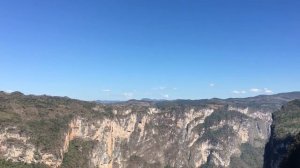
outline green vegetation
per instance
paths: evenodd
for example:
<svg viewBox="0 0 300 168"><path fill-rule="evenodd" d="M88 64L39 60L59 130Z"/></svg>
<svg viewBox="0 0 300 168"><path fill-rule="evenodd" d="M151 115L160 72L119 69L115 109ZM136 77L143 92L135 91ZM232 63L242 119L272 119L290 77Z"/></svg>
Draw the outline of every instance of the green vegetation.
<svg viewBox="0 0 300 168"><path fill-rule="evenodd" d="M249 118L249 117L241 113L233 111L228 111L224 109L222 109L212 113L211 115L206 118L204 124L201 124L194 128L196 132L202 132L203 128L205 130L204 135L203 133L202 139L206 139L217 143L222 137L223 139L225 134L227 137L236 135L235 134L235 132L232 127L231 127L227 125L223 126L220 128L215 130L210 128L210 127L218 125L222 120L229 121L234 121L241 122L241 123L245 120Z"/></svg>
<svg viewBox="0 0 300 168"><path fill-rule="evenodd" d="M74 139L76 140L71 141L68 151L65 155L61 168L81 168L88 167L90 158L90 153L92 150L94 144L93 141L85 141L78 139Z"/></svg>
<svg viewBox="0 0 300 168"><path fill-rule="evenodd" d="M1 125L5 125L11 123L17 123L21 121L21 119L19 115L18 114L5 111L1 111L0 109L0 123Z"/></svg>
<svg viewBox="0 0 300 168"><path fill-rule="evenodd" d="M51 151L51 152L59 154L59 149L64 141L63 139L64 137L64 133L67 132L68 126L69 121L70 123L71 117L72 116L64 116L63 118L49 119L47 120L45 119L33 121L28 122L26 126L26 132L28 132L31 138L31 142L36 145L37 148L42 150Z"/></svg>
<svg viewBox="0 0 300 168"><path fill-rule="evenodd" d="M252 144L246 143L241 145L241 155L240 157L236 156L232 157L231 160L230 168L262 168L263 166L263 155L264 149L262 148L256 148L251 145Z"/></svg>
<svg viewBox="0 0 300 168"><path fill-rule="evenodd" d="M172 167L168 165L167 165L163 168L174 168Z"/></svg>
<svg viewBox="0 0 300 168"><path fill-rule="evenodd" d="M203 165L199 168L215 168L215 165L214 165L210 163L207 163Z"/></svg>
<svg viewBox="0 0 300 168"><path fill-rule="evenodd" d="M242 121L249 118L249 117L244 114L243 114L239 112L231 111L227 111L227 109L222 109L218 111L216 111L209 116L205 119L205 127L208 128L217 124L221 121L223 120L227 121L234 120L243 122Z"/></svg>
<svg viewBox="0 0 300 168"><path fill-rule="evenodd" d="M274 131L277 138L284 138L287 136L294 136L300 132L300 100L290 101L286 106L283 106L281 110L274 113L273 116L274 121L273 124Z"/></svg>
<svg viewBox="0 0 300 168"><path fill-rule="evenodd" d="M176 100L172 101L159 101L155 103L155 106L161 110L165 112L172 112L181 113L192 108L196 110L197 110L209 107L208 106L208 101L206 100ZM209 103L213 104L215 102L209 102Z"/></svg>
<svg viewBox="0 0 300 168"><path fill-rule="evenodd" d="M221 139L227 138L235 134L234 130L229 126L225 125L217 129L210 128L219 124L222 120L229 121L234 121L238 123L242 123L250 118L239 112L231 111L227 111L227 106L233 104L242 107L264 108L269 109L274 106L273 100L266 97L254 98L219 100L221 99L203 100L184 100L166 101L148 102L130 101L122 104L106 105L97 104L92 102L79 101L64 97L36 96L26 96L20 93L6 94L0 93L0 129L11 125L18 128L11 130L30 137L30 143L34 144L39 150L59 156L64 140L64 135L68 130L68 125L75 116L82 117L90 121L97 120L103 118L111 118L115 117L113 111L117 109L131 109L135 114L142 115L150 106L158 107L163 113L155 115L161 115L165 112L172 113L180 116L191 109L197 110L205 108L216 108L221 109L216 111L206 118L204 123L197 126L194 131L199 133L205 130L201 140L208 140L213 143L220 143ZM94 142L76 139L70 143L69 149L64 158L62 168L69 168L86 167L90 164L89 161ZM275 128L279 133L288 132L292 134L300 131L300 101L295 101L292 107L283 108L284 113L275 114L275 121L279 123ZM261 163L259 156L262 156L261 149L255 148L248 144L243 144L241 150L241 157L235 160L238 165L249 165L249 167L255 167ZM131 156L129 162L132 167L138 165L141 167L163 167L158 163L152 164L137 156ZM0 167L31 168L44 168L44 165L31 165L23 163L14 163L10 161L0 160ZM164 139L164 132L170 133L173 129L170 125L169 120L160 121L156 121L163 124L153 125L153 128L158 129L161 134L156 138ZM6 143L13 144L18 144L22 145L22 143L15 139L8 139ZM36 158L40 157L36 151ZM212 166L207 163L206 167Z"/></svg>
<svg viewBox="0 0 300 168"><path fill-rule="evenodd" d="M88 102L76 100L64 97L38 96L34 96L32 95L26 96L19 92L15 92L11 94L0 93L0 128L11 126L17 127L20 131L30 137L30 142L40 150L52 153L56 155L60 155L60 148L62 147L64 135L67 131L69 122L76 116L81 116L88 119L93 119L112 115L112 107L108 106L98 105L102 111L94 111L93 109L97 104L92 102Z"/></svg>
<svg viewBox="0 0 300 168"><path fill-rule="evenodd" d="M134 155L133 155L129 158L129 162L127 163L129 163L127 167L135 167L150 168L161 167L163 166L159 163L149 163L146 161L141 157Z"/></svg>
<svg viewBox="0 0 300 168"><path fill-rule="evenodd" d="M293 143L289 145L287 155L283 157L283 159L280 164L280 167L283 168L290 168L299 167L300 163L299 157L300 155L300 133L293 138Z"/></svg>
<svg viewBox="0 0 300 168"><path fill-rule="evenodd" d="M271 167L275 163L279 163L282 165L278 166L283 168L288 167L299 167L300 162L299 158L300 152L300 100L295 100L288 103L284 106L278 111L273 114L273 118L272 131L269 143L266 146L264 167Z"/></svg>
<svg viewBox="0 0 300 168"><path fill-rule="evenodd" d="M8 161L1 159L0 160L0 168L49 168L45 165L39 164L29 164L21 162L16 162Z"/></svg>
<svg viewBox="0 0 300 168"><path fill-rule="evenodd" d="M256 148L251 145L252 144L246 143L241 145L241 153L242 151L240 158L242 160L249 166L252 168L260 168L264 165L262 165L263 161L263 157L264 149L262 148Z"/></svg>

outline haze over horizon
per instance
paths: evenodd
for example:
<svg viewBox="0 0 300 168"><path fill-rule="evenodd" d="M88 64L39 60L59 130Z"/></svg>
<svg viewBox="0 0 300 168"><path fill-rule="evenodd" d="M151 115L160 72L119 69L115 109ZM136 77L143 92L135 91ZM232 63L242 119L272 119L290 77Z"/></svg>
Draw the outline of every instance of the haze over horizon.
<svg viewBox="0 0 300 168"><path fill-rule="evenodd" d="M63 96L84 100L121 100L146 98L157 99L191 99L241 97L296 91L300 90L299 70L300 66L300 21L300 2L295 0L287 1L247 1L223 1L219 0L213 1L138 1L134 0L124 1L71 1L62 0L46 1L32 0L24 1L0 1L0 61L1 65L0 80L0 90L7 91L20 91L26 94L43 94Z"/></svg>

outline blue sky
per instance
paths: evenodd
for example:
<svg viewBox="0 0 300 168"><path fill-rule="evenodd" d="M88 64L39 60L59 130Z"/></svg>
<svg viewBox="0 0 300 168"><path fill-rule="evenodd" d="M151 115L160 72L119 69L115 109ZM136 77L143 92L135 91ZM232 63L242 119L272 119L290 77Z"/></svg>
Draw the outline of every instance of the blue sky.
<svg viewBox="0 0 300 168"><path fill-rule="evenodd" d="M86 100L102 99L107 100L122 100L134 98L138 99L146 97L160 99L175 99L179 98L190 99L240 97L300 90L300 81L299 77L300 67L300 1L266 0L164 0L92 0L88 1L80 0L53 0L49 1L33 0L10 0L0 2L0 90L9 91L19 90L27 94L44 94L64 96Z"/></svg>

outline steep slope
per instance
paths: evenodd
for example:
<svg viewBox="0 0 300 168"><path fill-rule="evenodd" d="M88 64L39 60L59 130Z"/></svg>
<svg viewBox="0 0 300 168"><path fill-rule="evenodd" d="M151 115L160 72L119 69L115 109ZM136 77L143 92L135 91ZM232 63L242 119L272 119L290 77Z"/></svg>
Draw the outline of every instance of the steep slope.
<svg viewBox="0 0 300 168"><path fill-rule="evenodd" d="M0 97L0 155L2 159L31 164L38 164L53 167L76 167L76 165L86 165L86 167L117 168L128 167L132 168L139 167L247 167L262 167L264 146L270 135L270 126L272 122L271 113L285 103L295 98L300 97L300 93L291 93L242 99L228 99L160 101L131 101L112 104L100 104L75 100L67 98L44 96L26 96L18 92L8 94L1 92Z"/></svg>
<svg viewBox="0 0 300 168"><path fill-rule="evenodd" d="M265 157L265 161L264 168L272 168L287 167L291 168L295 167L299 167L300 163L300 158L299 154L300 148L300 100L295 100L290 102L286 105L282 107L282 109L274 113L273 116L274 120L272 126L272 132L270 137L270 141L268 143L266 147Z"/></svg>

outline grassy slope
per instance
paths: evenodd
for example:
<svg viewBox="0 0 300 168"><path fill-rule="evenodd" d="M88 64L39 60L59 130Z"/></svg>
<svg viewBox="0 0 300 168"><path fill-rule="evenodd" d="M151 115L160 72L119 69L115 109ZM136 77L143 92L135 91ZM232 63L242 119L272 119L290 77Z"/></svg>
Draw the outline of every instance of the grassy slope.
<svg viewBox="0 0 300 168"><path fill-rule="evenodd" d="M61 168L79 168L88 167L90 158L90 152L92 151L94 142L90 141L85 141L78 139L74 139L76 140L71 141L68 151L65 155Z"/></svg>
<svg viewBox="0 0 300 168"><path fill-rule="evenodd" d="M289 135L294 136L300 132L300 100L296 100L289 102L287 105L283 106L281 110L274 113L273 117L274 119L273 125L274 127L274 131L277 139L278 138L284 138Z"/></svg>
<svg viewBox="0 0 300 168"><path fill-rule="evenodd" d="M47 166L39 164L28 164L20 162L13 162L4 160L0 160L0 168L48 168Z"/></svg>

